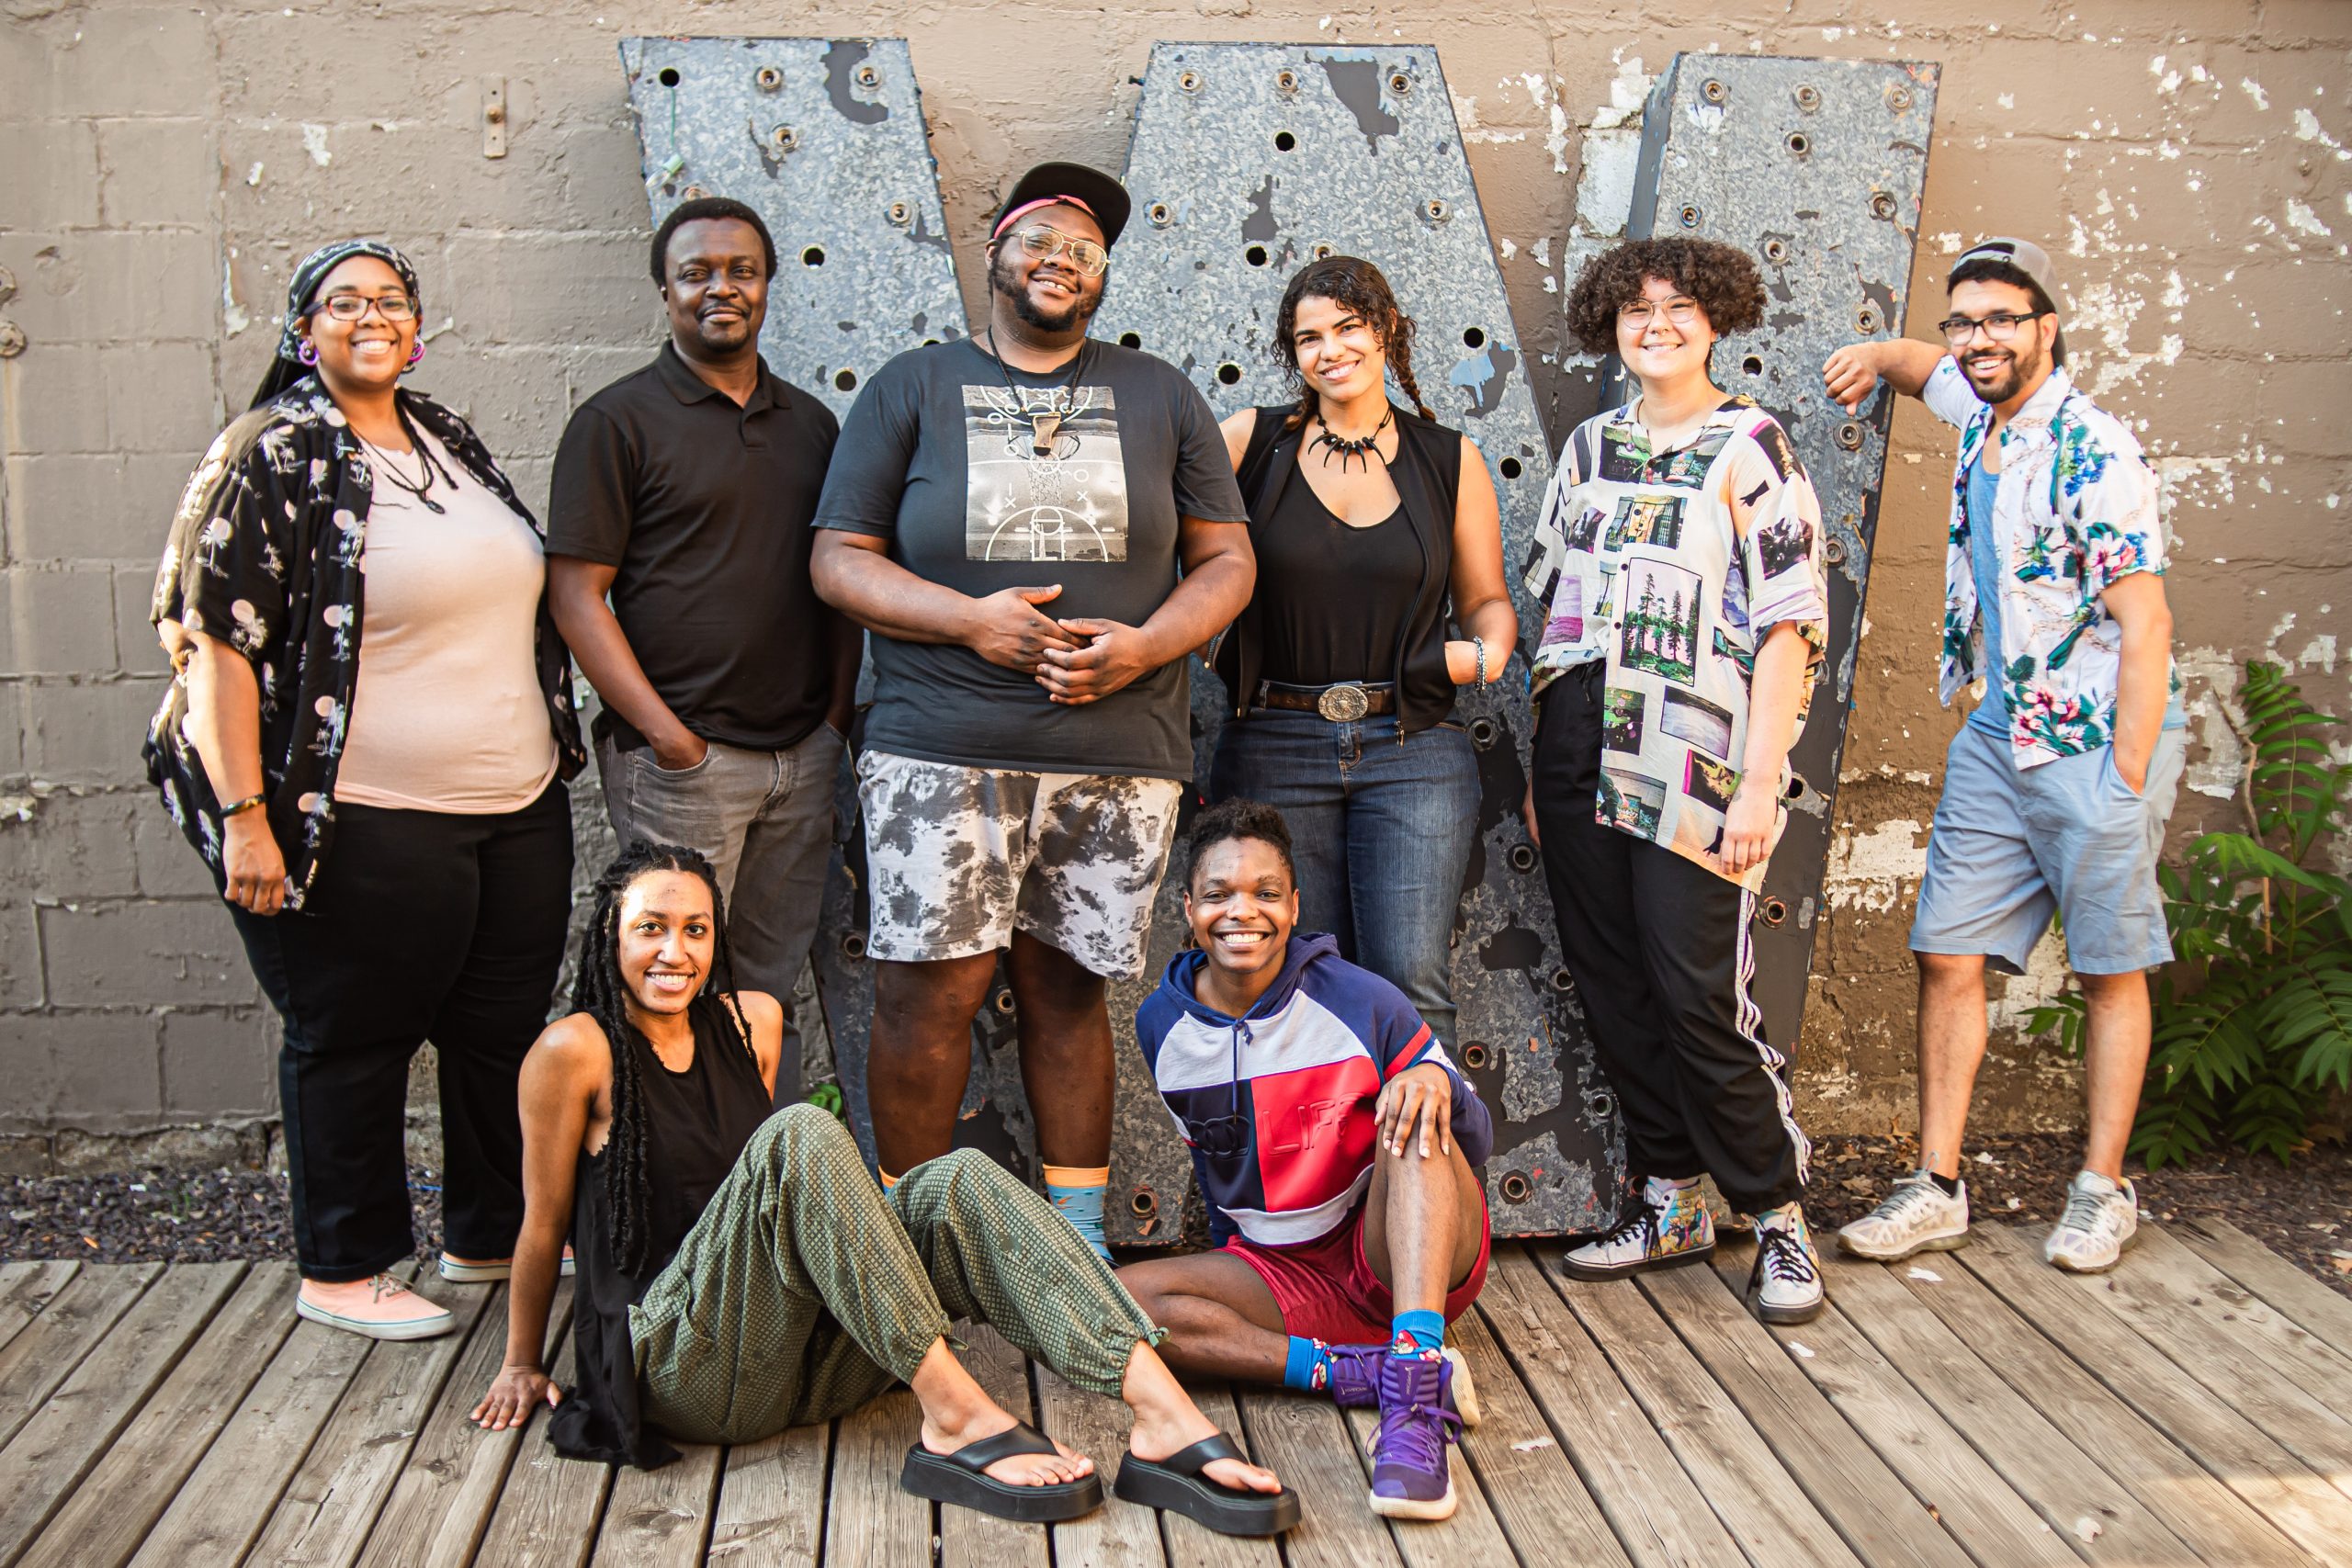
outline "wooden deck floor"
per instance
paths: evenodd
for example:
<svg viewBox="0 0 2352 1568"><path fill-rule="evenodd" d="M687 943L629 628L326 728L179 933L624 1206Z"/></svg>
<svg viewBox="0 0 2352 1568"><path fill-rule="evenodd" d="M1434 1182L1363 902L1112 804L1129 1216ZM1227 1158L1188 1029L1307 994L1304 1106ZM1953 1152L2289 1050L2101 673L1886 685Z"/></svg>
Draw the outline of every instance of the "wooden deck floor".
<svg viewBox="0 0 2352 1568"><path fill-rule="evenodd" d="M1608 1287L1571 1282L1553 1270L1557 1246L1503 1247L1477 1311L1457 1326L1486 1413L1455 1460L1463 1508L1444 1526L1385 1525L1365 1507L1363 1447L1373 1424L1304 1397L1208 1389L1203 1404L1305 1495L1308 1520L1282 1545L1226 1540L1118 1503L1049 1533L914 1501L894 1484L917 1415L903 1390L836 1424L734 1450L690 1449L683 1461L651 1474L557 1461L537 1430L485 1436L462 1419L501 1359L504 1314L497 1288L443 1289L465 1332L430 1343L377 1346L292 1319L289 1265L0 1266L0 1564L559 1564L1127 1565L1713 1564L1781 1566L2352 1563L2352 1305L2234 1230L2182 1226L2152 1231L2115 1275L2078 1280L2041 1266L2035 1234L1987 1225L1970 1248L1889 1268L1832 1263L1832 1312L1796 1330L1763 1329L1737 1303L1747 1258ZM1124 1445L1116 1403L1074 1391L981 1332L976 1369L1003 1402L1110 1463Z"/></svg>

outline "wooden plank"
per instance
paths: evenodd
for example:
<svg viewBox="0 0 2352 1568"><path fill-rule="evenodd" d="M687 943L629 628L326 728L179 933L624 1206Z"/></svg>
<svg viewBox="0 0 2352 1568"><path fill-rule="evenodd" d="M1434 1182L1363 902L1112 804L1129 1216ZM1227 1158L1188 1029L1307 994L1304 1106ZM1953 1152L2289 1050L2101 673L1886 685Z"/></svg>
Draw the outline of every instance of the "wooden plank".
<svg viewBox="0 0 2352 1568"><path fill-rule="evenodd" d="M1551 1429L1480 1314L1471 1311L1449 1326L1449 1338L1469 1362L1484 1418L1479 1426L1464 1432L1461 1447L1492 1510L1521 1562L1531 1565L1558 1560L1600 1568L1630 1568L1630 1560Z"/></svg>
<svg viewBox="0 0 2352 1568"><path fill-rule="evenodd" d="M238 1562L267 1519L375 1342L314 1323L299 1322L131 1560L136 1568L181 1568L182 1564ZM406 1264L393 1272L405 1279L414 1271Z"/></svg>
<svg viewBox="0 0 2352 1568"><path fill-rule="evenodd" d="M2263 1299L2267 1304L2339 1353L2352 1357L2352 1301L2301 1270L2224 1219L2201 1218L2170 1223L2166 1231L2209 1265Z"/></svg>
<svg viewBox="0 0 2352 1568"><path fill-rule="evenodd" d="M1813 1563L1861 1567L1837 1531L1780 1463L1768 1445L1630 1280L1599 1283L1574 1280L1559 1271L1554 1259L1553 1285L1605 1355L1755 1568L1806 1568Z"/></svg>
<svg viewBox="0 0 2352 1568"><path fill-rule="evenodd" d="M2331 1409L2352 1417L2352 1362L2292 1319L2199 1257L2163 1227L2144 1224L2129 1266L2105 1276L2124 1292L2163 1293L2177 1310L2194 1311L2209 1323L2224 1325L2243 1359L2249 1351L2274 1365Z"/></svg>
<svg viewBox="0 0 2352 1568"><path fill-rule="evenodd" d="M2291 1538L2324 1561L2352 1539L2352 1499L2336 1491L2220 1398L2208 1391L2113 1314L2091 1304L2012 1227L1977 1226L1973 1244L1955 1256L1965 1267L2114 1394L2165 1432L2224 1483Z"/></svg>
<svg viewBox="0 0 2352 1568"><path fill-rule="evenodd" d="M536 1417L523 1431L530 1435L508 1472L489 1526L474 1561L487 1568L581 1568L598 1530L615 1466L561 1457L545 1438L544 1417ZM574 1385L576 1334L567 1335L549 1373L560 1387Z"/></svg>
<svg viewBox="0 0 2352 1568"><path fill-rule="evenodd" d="M272 1261L254 1265L162 1385L138 1412L20 1560L20 1568L118 1568L132 1555L277 1351L296 1322L288 1302L298 1280L292 1262Z"/></svg>
<svg viewBox="0 0 2352 1568"><path fill-rule="evenodd" d="M241 1262L174 1266L135 1303L0 1451L0 1563L15 1562L211 1319L245 1271Z"/></svg>
<svg viewBox="0 0 2352 1568"><path fill-rule="evenodd" d="M1881 1458L1982 1568L2072 1568L2077 1559L2060 1537L1838 1310L1834 1292L1830 1310L1807 1325L1765 1329ZM1736 1301L1740 1301L1753 1249L1723 1247L1717 1253L1713 1269Z"/></svg>
<svg viewBox="0 0 2352 1568"><path fill-rule="evenodd" d="M164 1270L160 1263L85 1266L0 1350L0 1443L10 1441Z"/></svg>
<svg viewBox="0 0 2352 1568"><path fill-rule="evenodd" d="M828 1503L825 1561L837 1568L894 1568L898 1564L926 1564L931 1562L934 1506L901 1490L898 1481L908 1449L920 1438L921 1409L910 1389L895 1389L837 1421L833 1465Z"/></svg>
<svg viewBox="0 0 2352 1568"><path fill-rule="evenodd" d="M1640 1287L1725 1394L1737 1405L1788 1472L1858 1556L1871 1565L1911 1564L1923 1568L1965 1568L1970 1559L1931 1510L1920 1502L1798 1366L1796 1360L1711 1271L1694 1267L1642 1276Z"/></svg>
<svg viewBox="0 0 2352 1568"><path fill-rule="evenodd" d="M284 1494L247 1559L257 1563L340 1568L356 1561L434 1403L459 1357L494 1287L488 1285L445 1285L435 1293L458 1320L454 1333L428 1340L378 1343L347 1386Z"/></svg>
<svg viewBox="0 0 2352 1568"><path fill-rule="evenodd" d="M942 1568L1046 1568L1048 1558L1046 1529L1043 1524L1020 1524L962 1507L941 1507L938 1521ZM985 1324L971 1323L959 1334L967 1347L958 1359L997 1404L1018 1419L1036 1424L1025 1359L996 1331ZM1106 1490L1117 1463L1114 1453L1092 1454Z"/></svg>
<svg viewBox="0 0 2352 1568"><path fill-rule="evenodd" d="M1702 1564L1741 1568L1747 1561L1603 1356L1523 1249L1497 1248L1478 1306L1631 1561L1641 1567Z"/></svg>
<svg viewBox="0 0 2352 1568"><path fill-rule="evenodd" d="M596 1568L693 1568L703 1562L725 1450L718 1445L679 1443L680 1459L651 1472L625 1466L616 1472L592 1560Z"/></svg>
<svg viewBox="0 0 2352 1568"><path fill-rule="evenodd" d="M488 1297L465 1349L418 1436L358 1559L362 1568L458 1568L472 1562L515 1456L545 1414L537 1410L525 1425L492 1434L475 1427L469 1415L503 1364L509 1297L502 1285ZM550 1306L551 1341L560 1348L567 1336L572 1307L571 1283L561 1280Z"/></svg>
<svg viewBox="0 0 2352 1568"><path fill-rule="evenodd" d="M1104 1487L1104 1506L1082 1517L1052 1526L1053 1559L1062 1568L1125 1568L1167 1561L1157 1511L1125 1502L1109 1494L1125 1452L1131 1416L1121 1400L1076 1389L1046 1367L1034 1369L1041 1429L1060 1442L1093 1459ZM828 1562L858 1568L858 1562L829 1551Z"/></svg>
<svg viewBox="0 0 2352 1568"><path fill-rule="evenodd" d="M826 1471L831 1450L832 1424L829 1422L792 1428L759 1442L729 1448L714 1517L707 1559L712 1565L759 1565L763 1568L815 1567L820 1556L824 1527Z"/></svg>
<svg viewBox="0 0 2352 1568"><path fill-rule="evenodd" d="M1387 1522L1372 1513L1363 1469L1351 1450L1355 1443L1340 1409L1325 1396L1293 1393L1250 1391L1239 1394L1239 1405L1254 1461L1273 1470L1302 1499L1303 1523L1283 1538L1284 1555L1291 1568L1366 1568L1402 1562Z"/></svg>
<svg viewBox="0 0 2352 1568"><path fill-rule="evenodd" d="M2096 1564L2194 1562L2198 1556L2101 1466L2105 1455L2086 1454L2021 1397L1907 1291L1896 1276L1907 1267L1824 1258L1827 1285L1840 1310L1983 1456L2086 1560Z"/></svg>
<svg viewBox="0 0 2352 1568"><path fill-rule="evenodd" d="M2072 1287L2109 1308L2190 1375L2347 1495L2352 1495L2352 1423L2278 1358L2261 1352L2257 1341L2278 1334L2281 1321L2267 1307L2241 1312L2245 1292L2224 1280L2228 1297L2212 1292L2213 1271L2154 1227L2143 1225L2143 1239L2123 1266L2107 1275L2065 1275ZM2042 1226L2024 1233L2030 1246L2040 1247Z"/></svg>
<svg viewBox="0 0 2352 1568"><path fill-rule="evenodd" d="M1387 1521L1398 1552L1408 1568L1454 1568L1463 1563L1509 1563L1516 1555L1466 1456L1455 1446L1448 1448L1449 1473L1456 1493L1457 1507L1453 1517L1442 1522ZM1361 1466L1361 1483L1368 1495L1372 1465L1371 1450L1380 1421L1376 1409L1358 1408L1343 1413L1353 1438Z"/></svg>
<svg viewBox="0 0 2352 1568"><path fill-rule="evenodd" d="M1279 1568L1280 1547L1274 1539L1227 1536L1211 1530L1181 1515L1163 1513L1159 1519L1170 1568ZM1187 1387L1200 1411L1255 1458L1249 1445L1239 1411L1229 1386L1220 1383ZM1111 1459L1114 1472L1123 1457Z"/></svg>
<svg viewBox="0 0 2352 1568"><path fill-rule="evenodd" d="M2184 1451L2169 1437L2109 1392L1965 1269L1924 1269L1939 1275L1936 1281L1904 1275L1908 1291L2008 1384L2086 1453L2095 1453L2121 1483L2177 1536L2209 1562L2301 1567L2312 1560ZM2077 1301L2073 1310L2086 1316L2096 1308Z"/></svg>
<svg viewBox="0 0 2352 1568"><path fill-rule="evenodd" d="M81 1268L79 1261L68 1259L14 1262L0 1266L0 1346L4 1346L26 1326L36 1319Z"/></svg>

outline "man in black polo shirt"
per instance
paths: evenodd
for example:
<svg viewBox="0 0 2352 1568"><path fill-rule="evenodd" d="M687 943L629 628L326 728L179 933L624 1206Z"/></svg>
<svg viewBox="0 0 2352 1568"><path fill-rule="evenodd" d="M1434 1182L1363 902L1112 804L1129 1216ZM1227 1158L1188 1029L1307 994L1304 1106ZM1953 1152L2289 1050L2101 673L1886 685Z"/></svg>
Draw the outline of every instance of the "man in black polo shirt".
<svg viewBox="0 0 2352 1568"><path fill-rule="evenodd" d="M740 984L786 998L799 977L816 926L831 840L833 788L854 698L860 635L814 595L808 570L812 520L839 424L816 399L771 374L756 348L775 256L768 231L753 209L727 198L696 198L674 209L654 235L650 266L666 305L671 338L651 364L600 390L573 414L555 459L548 548L551 603L562 634L604 705L594 726L605 802L616 837L683 843L707 854L720 874ZM797 1051L787 1038L786 1072L797 1075ZM797 1077L779 1076L778 1095L789 1095Z"/></svg>

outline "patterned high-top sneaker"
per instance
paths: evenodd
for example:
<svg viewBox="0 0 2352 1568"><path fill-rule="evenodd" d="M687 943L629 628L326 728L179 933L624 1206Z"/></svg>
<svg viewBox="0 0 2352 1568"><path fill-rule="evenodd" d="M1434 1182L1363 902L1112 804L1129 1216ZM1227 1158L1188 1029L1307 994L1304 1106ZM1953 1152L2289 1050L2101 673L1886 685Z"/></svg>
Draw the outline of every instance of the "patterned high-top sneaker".
<svg viewBox="0 0 2352 1568"><path fill-rule="evenodd" d="M1800 1205L1793 1201L1756 1216L1757 1255L1747 1291L1758 1319L1772 1325L1803 1324L1819 1315L1826 1303L1826 1291L1817 1256Z"/></svg>
<svg viewBox="0 0 2352 1568"><path fill-rule="evenodd" d="M1385 1344L1326 1346L1332 1359L1328 1390L1341 1408L1369 1408L1378 1406L1381 1372L1391 1352ZM1460 1351L1449 1346L1442 1351L1446 1371L1442 1381L1444 1407L1457 1416L1464 1427L1478 1426L1481 1416L1468 1366Z"/></svg>
<svg viewBox="0 0 2352 1568"><path fill-rule="evenodd" d="M1373 1445L1374 1466L1369 1505L1374 1513L1385 1517L1430 1521L1447 1519L1454 1513L1458 1502L1451 1478L1448 1446L1458 1440L1462 1419L1446 1406L1445 1390L1452 1368L1435 1352L1420 1355L1389 1355L1382 1364L1377 1389L1381 1420Z"/></svg>
<svg viewBox="0 0 2352 1568"><path fill-rule="evenodd" d="M1713 1225L1696 1179L1681 1184L1651 1177L1633 1197L1619 1226L1605 1235L1570 1250L1564 1256L1562 1267L1573 1279L1609 1280L1649 1270L1699 1264L1712 1256L1715 1244Z"/></svg>

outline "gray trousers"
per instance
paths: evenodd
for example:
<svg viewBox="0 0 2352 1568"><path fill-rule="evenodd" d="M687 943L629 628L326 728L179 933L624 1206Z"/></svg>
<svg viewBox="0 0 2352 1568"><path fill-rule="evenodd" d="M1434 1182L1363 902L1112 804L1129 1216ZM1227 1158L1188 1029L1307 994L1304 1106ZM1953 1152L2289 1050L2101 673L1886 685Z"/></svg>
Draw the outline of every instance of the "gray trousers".
<svg viewBox="0 0 2352 1568"><path fill-rule="evenodd" d="M849 1413L913 1374L923 1355L960 1318L982 1320L1078 1388L1116 1396L1136 1345L1162 1336L1114 1275L1046 1201L977 1151L961 1150L914 1167L888 1195L879 1190L845 1128L820 1108L801 1103L779 1110L755 1134L672 1259L629 1314L647 1418L676 1440L742 1443Z"/></svg>
<svg viewBox="0 0 2352 1568"><path fill-rule="evenodd" d="M772 993L784 1005L785 1032L776 1088L777 1104L798 1100L801 1050L791 993L801 976L819 920L833 836L835 789L844 740L822 723L797 745L782 751L753 750L711 742L706 758L693 768L673 772L660 767L650 746L621 753L607 741L597 749L604 797L616 837L622 848L637 838L693 847L712 862L727 901L727 929L741 987Z"/></svg>

